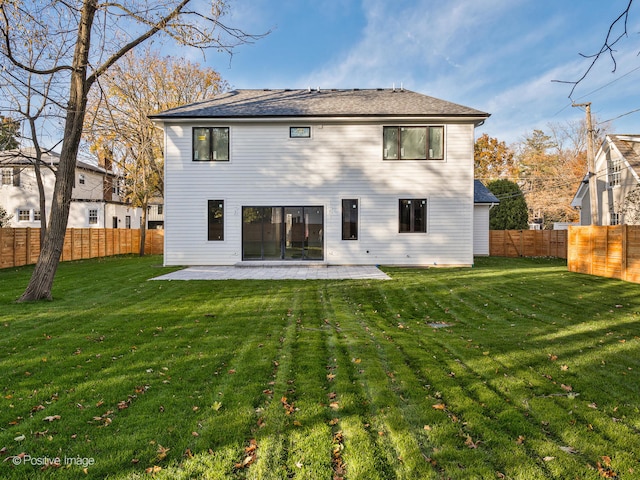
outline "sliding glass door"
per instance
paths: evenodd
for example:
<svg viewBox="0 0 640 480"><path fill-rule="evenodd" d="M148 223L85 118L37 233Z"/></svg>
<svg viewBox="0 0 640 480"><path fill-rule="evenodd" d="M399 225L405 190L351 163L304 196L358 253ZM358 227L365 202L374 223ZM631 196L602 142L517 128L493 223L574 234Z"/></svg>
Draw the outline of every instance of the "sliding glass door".
<svg viewBox="0 0 640 480"><path fill-rule="evenodd" d="M243 253L243 260L323 260L323 207L316 206L294 207L261 207L243 207L243 229L242 233Z"/></svg>

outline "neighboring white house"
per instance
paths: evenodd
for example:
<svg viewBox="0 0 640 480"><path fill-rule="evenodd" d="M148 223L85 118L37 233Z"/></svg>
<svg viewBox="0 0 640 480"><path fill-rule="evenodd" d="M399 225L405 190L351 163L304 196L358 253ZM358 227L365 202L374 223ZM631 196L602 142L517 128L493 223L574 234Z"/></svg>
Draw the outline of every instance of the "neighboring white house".
<svg viewBox="0 0 640 480"><path fill-rule="evenodd" d="M473 234L473 253L477 256L488 256L490 252L489 238L490 212L491 208L499 203L499 199L479 180L474 180L474 205Z"/></svg>
<svg viewBox="0 0 640 480"><path fill-rule="evenodd" d="M490 116L486 113L403 89L307 90L237 90L215 96L210 100L169 110L152 117L165 130L165 233L164 264L169 265L229 265L234 263L300 260L330 264L473 265L474 248L474 128Z"/></svg>
<svg viewBox="0 0 640 480"><path fill-rule="evenodd" d="M611 134L606 136L595 157L596 192L598 209L598 225L614 225L628 223L623 213L623 207L626 196L640 184L640 135L636 134L627 135L617 134ZM571 205L580 210L580 225L591 225L591 212L589 179L588 174L580 184Z"/></svg>
<svg viewBox="0 0 640 480"><path fill-rule="evenodd" d="M121 179L110 170L78 160L76 170L68 223L68 228L140 228L140 209L123 202L120 193ZM0 152L0 171L1 175L0 194L0 203L12 217L10 227L41 227L41 216L39 195L32 151L27 149L19 152L15 151ZM55 181L54 171L59 161L59 155L52 153L44 155L41 170L46 200L47 216L50 211Z"/></svg>

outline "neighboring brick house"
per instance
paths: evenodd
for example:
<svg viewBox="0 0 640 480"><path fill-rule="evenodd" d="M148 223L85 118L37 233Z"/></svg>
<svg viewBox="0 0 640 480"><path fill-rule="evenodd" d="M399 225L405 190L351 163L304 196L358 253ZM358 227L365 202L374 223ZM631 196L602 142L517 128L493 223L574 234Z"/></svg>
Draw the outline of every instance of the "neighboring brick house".
<svg viewBox="0 0 640 480"><path fill-rule="evenodd" d="M489 117L487 113L403 89L305 90L236 90L152 116L165 130L165 265L228 265L240 262L313 261L328 264L473 265L474 250L474 129Z"/></svg>

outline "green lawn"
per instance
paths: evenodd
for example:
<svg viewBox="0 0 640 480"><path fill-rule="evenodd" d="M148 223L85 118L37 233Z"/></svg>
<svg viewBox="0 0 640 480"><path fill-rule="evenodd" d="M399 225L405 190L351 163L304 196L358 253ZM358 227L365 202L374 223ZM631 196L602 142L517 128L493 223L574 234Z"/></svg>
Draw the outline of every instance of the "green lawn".
<svg viewBox="0 0 640 480"><path fill-rule="evenodd" d="M268 479L557 479L640 478L640 285L569 273L561 260L478 259L474 269L387 269L392 281L146 281L171 270L160 267L161 257L123 257L61 264L53 292L55 301L32 304L13 303L25 287L32 267L0 271L0 478L151 478L157 478ZM58 457L62 465L40 465Z"/></svg>

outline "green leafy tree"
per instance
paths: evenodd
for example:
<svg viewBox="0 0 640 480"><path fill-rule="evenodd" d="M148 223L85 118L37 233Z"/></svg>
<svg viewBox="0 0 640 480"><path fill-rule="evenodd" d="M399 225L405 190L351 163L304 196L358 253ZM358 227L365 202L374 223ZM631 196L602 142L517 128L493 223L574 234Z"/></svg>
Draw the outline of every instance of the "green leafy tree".
<svg viewBox="0 0 640 480"><path fill-rule="evenodd" d="M500 204L493 207L490 212L490 230L517 230L528 229L528 208L523 194L519 186L514 182L507 180L501 179L490 182L486 187L500 200Z"/></svg>
<svg viewBox="0 0 640 480"><path fill-rule="evenodd" d="M492 137L485 133L476 140L474 147L474 178L481 179L487 181L494 180L503 177L512 178L516 173L516 166L514 160L514 153L504 142Z"/></svg>

